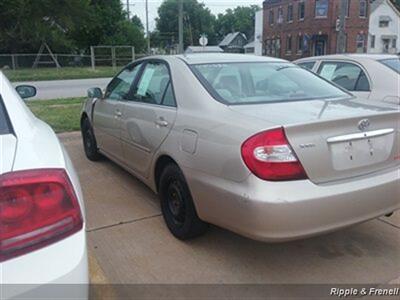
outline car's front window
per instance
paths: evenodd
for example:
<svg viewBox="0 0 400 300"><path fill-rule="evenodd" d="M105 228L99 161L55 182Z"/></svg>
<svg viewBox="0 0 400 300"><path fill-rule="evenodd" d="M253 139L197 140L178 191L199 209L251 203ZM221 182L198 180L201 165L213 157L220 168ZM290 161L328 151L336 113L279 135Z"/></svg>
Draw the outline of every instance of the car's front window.
<svg viewBox="0 0 400 300"><path fill-rule="evenodd" d="M380 60L381 63L393 70L399 74L400 74L400 58L392 58L394 59L390 59Z"/></svg>
<svg viewBox="0 0 400 300"><path fill-rule="evenodd" d="M228 104L241 104L304 100L335 98L340 98L349 97L350 95L331 84L308 71L290 63L223 63L206 64L194 65L192 69L211 94L218 100Z"/></svg>

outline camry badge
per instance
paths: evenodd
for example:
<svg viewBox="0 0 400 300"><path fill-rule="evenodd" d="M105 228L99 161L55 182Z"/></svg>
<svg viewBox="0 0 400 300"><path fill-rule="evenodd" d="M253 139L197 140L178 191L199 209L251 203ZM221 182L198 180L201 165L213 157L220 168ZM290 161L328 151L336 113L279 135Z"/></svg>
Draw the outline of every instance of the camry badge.
<svg viewBox="0 0 400 300"><path fill-rule="evenodd" d="M370 125L370 123L369 119L361 119L363 120L359 121L358 125L358 129L361 131L364 131L368 129Z"/></svg>

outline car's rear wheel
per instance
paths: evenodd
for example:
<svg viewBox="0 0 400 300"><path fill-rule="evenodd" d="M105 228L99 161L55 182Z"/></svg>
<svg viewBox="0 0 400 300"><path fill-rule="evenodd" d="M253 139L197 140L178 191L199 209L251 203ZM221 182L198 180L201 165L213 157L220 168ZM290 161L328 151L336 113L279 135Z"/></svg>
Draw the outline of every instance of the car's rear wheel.
<svg viewBox="0 0 400 300"><path fill-rule="evenodd" d="M205 233L208 227L208 224L202 221L198 216L187 184L182 172L176 164L169 164L164 169L161 175L159 183L159 192L161 203L161 208L164 219L167 226L173 235L177 238L183 240L195 237Z"/></svg>
<svg viewBox="0 0 400 300"><path fill-rule="evenodd" d="M94 135L92 127L88 118L85 118L82 122L81 129L84 147L85 154L88 159L92 161L96 161L101 160L102 156L99 152L97 147L97 143Z"/></svg>

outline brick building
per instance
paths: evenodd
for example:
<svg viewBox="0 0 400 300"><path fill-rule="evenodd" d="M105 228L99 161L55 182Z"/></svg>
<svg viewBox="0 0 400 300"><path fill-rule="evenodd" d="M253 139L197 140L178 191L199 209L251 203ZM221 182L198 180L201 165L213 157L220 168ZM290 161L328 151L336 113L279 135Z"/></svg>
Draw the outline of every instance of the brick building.
<svg viewBox="0 0 400 300"><path fill-rule="evenodd" d="M263 40L263 54L269 56L275 56L290 60L294 60L302 57L332 54L337 53L337 47L338 33L337 29L340 11L340 0L265 0L263 4L264 21ZM366 52L367 48L367 44L369 20L369 0L345 0L347 3L346 21L345 25L346 39L346 52L350 53L359 52Z"/></svg>

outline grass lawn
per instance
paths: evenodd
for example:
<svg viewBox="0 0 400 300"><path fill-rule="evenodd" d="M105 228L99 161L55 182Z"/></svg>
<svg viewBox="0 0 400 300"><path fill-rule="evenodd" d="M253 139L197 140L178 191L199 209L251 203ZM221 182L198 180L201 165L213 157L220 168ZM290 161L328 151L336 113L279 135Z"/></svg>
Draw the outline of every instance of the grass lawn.
<svg viewBox="0 0 400 300"><path fill-rule="evenodd" d="M96 78L113 77L117 73L120 68L113 69L112 67L98 67L94 70L88 67L64 67L59 69L55 68L24 69L10 70L3 70L8 79L13 82L18 81L31 81L52 80L73 79Z"/></svg>
<svg viewBox="0 0 400 300"><path fill-rule="evenodd" d="M42 120L50 125L54 129L56 133L80 130L80 113L82 106L82 104L85 98L63 98L65 99L43 100L35 100L26 102L28 106L35 115Z"/></svg>

